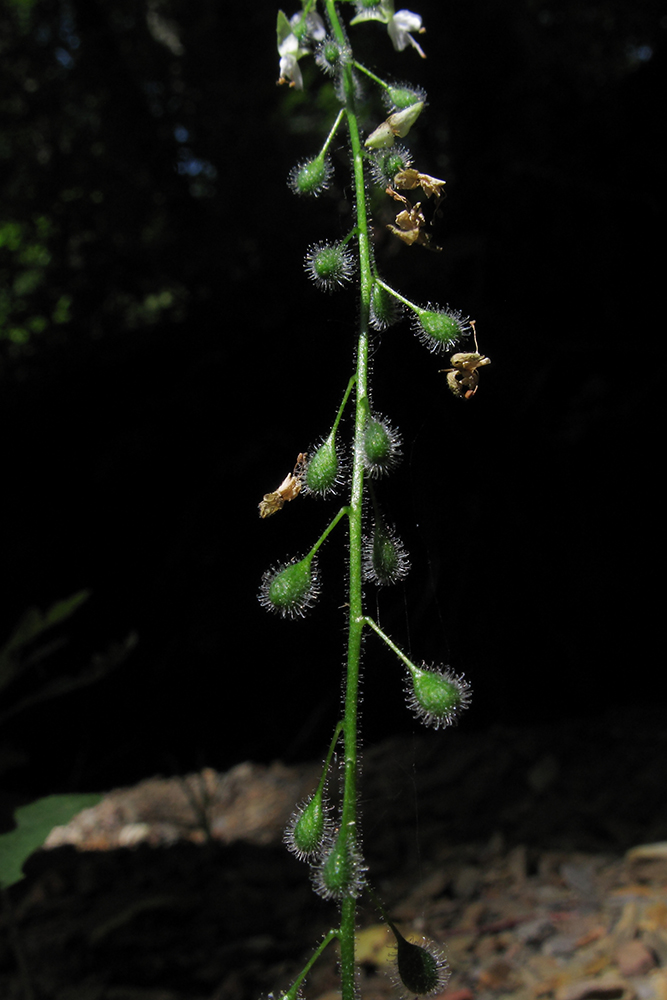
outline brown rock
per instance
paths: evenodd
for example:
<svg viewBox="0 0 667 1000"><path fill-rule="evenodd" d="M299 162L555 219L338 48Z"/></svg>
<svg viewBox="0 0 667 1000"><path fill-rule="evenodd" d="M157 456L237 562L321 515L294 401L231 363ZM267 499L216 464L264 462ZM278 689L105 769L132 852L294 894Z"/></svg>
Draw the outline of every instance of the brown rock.
<svg viewBox="0 0 667 1000"><path fill-rule="evenodd" d="M623 976L634 976L643 975L650 971L656 964L655 957L642 941L636 939L622 943L614 952L614 960Z"/></svg>

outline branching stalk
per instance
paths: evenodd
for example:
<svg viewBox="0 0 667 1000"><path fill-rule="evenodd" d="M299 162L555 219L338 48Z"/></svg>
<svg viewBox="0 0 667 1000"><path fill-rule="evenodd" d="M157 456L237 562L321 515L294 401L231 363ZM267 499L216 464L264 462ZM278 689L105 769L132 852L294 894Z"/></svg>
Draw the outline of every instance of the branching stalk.
<svg viewBox="0 0 667 1000"><path fill-rule="evenodd" d="M280 11L277 28L281 83L304 87L299 60L313 53L320 68L335 79L335 90L343 106L318 153L292 170L288 184L297 195L317 197L327 190L333 171L330 150L344 120L348 130L355 226L343 240L314 244L306 254L306 273L324 292L334 292L358 273L358 322L354 369L330 430L310 456L300 455L293 475L289 475L276 493L265 496L260 512L264 518L303 492L325 496L339 488L342 479L337 444L344 409L353 395L354 407L349 497L306 555L265 574L259 599L266 608L294 618L307 612L320 595L316 553L338 522L346 516L349 534L346 668L343 720L337 725L317 790L293 815L285 835L290 850L310 863L315 891L340 904L340 927L330 931L284 997L293 1000L313 962L335 936L339 941L342 1000L355 999L355 933L358 897L366 884L358 810L359 750L359 693L363 629L375 632L407 668L406 701L421 721L436 728L451 723L470 698L467 682L447 669L414 664L364 611L364 587L370 583L382 586L394 583L409 571L409 559L394 529L385 523L374 486L370 506L365 499L365 481L389 475L401 457L401 437L386 417L373 412L369 390L369 341L373 330L380 331L400 319L401 309L412 312L415 332L430 351L448 351L472 329L471 322L452 309L416 305L382 280L372 251L366 194L372 179L397 205L396 224L388 227L407 246L420 245L434 248L427 219L418 200L412 202L405 193L421 187L423 197L439 204L445 182L413 167L409 154L394 142L407 136L424 108L425 94L418 88L390 84L354 60L336 0L318 0L304 0L301 11L290 18ZM398 976L411 994L431 995L443 988L445 964L436 948L408 944L385 915L398 940ZM425 55L411 33L422 31L420 16L404 9L395 12L392 0L367 0L355 4L357 15L351 22L381 23L398 52L409 46ZM389 116L362 139L355 72L362 72L394 106ZM325 795L328 768L341 731L344 750L342 803L335 823L331 822ZM455 395L476 391L478 376L459 368ZM374 522L370 541L364 537L364 523ZM356 241L356 263L351 253Z"/></svg>

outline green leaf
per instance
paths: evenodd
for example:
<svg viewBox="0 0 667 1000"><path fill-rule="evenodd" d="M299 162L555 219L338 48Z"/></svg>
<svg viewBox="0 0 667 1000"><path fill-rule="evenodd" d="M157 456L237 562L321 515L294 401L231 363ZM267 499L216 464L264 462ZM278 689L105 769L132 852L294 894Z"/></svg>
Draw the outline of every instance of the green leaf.
<svg viewBox="0 0 667 1000"><path fill-rule="evenodd" d="M0 885L5 889L24 878L22 867L29 856L42 845L54 827L67 824L78 812L96 805L102 800L102 794L66 794L46 796L30 804L16 809L15 813L16 829L0 836Z"/></svg>
<svg viewBox="0 0 667 1000"><path fill-rule="evenodd" d="M0 691L19 673L23 666L18 659L18 652L44 631L56 625L72 615L82 603L90 597L90 590L82 590L65 599L55 602L44 614L37 608L30 608L24 613L7 642L0 650Z"/></svg>
<svg viewBox="0 0 667 1000"><path fill-rule="evenodd" d="M90 590L82 590L65 599L58 601L51 606L45 614L45 627L50 627L71 616L78 607L90 597Z"/></svg>
<svg viewBox="0 0 667 1000"><path fill-rule="evenodd" d="M292 32L292 28L288 19L284 12L280 10L277 16L277 42L279 48L282 43Z"/></svg>

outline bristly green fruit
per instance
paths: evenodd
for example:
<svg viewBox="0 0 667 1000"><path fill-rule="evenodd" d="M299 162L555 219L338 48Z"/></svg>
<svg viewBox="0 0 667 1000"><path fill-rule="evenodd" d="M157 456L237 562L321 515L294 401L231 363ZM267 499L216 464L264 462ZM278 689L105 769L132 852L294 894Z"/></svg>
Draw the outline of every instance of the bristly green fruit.
<svg viewBox="0 0 667 1000"><path fill-rule="evenodd" d="M371 295L370 324L375 330L380 331L384 330L395 323L400 318L401 308L397 300L384 288L376 282L373 286Z"/></svg>
<svg viewBox="0 0 667 1000"><path fill-rule="evenodd" d="M410 563L408 555L402 542L397 536L394 530L387 527L382 522L376 522L372 538L366 540L362 557L363 574L366 580L380 586L392 585L406 576L410 569Z"/></svg>
<svg viewBox="0 0 667 1000"><path fill-rule="evenodd" d="M302 195L318 196L327 188L333 171L329 158L321 154L313 159L302 163L293 168L288 177L288 185L295 194Z"/></svg>
<svg viewBox="0 0 667 1000"><path fill-rule="evenodd" d="M423 939L422 945L413 944L405 939L393 926L397 944L397 968L396 985L404 990L404 995L429 997L443 992L449 979L450 973L448 964L442 952L433 942Z"/></svg>
<svg viewBox="0 0 667 1000"><path fill-rule="evenodd" d="M300 860L305 860L319 854L323 847L327 830L327 812L323 789L318 789L309 800L294 813L287 826L284 836L284 841L289 850Z"/></svg>
<svg viewBox="0 0 667 1000"><path fill-rule="evenodd" d="M398 463L402 457L400 436L397 431L393 429L386 419L375 416L367 419L364 431L364 462L367 472L371 478L376 478L391 471Z"/></svg>
<svg viewBox="0 0 667 1000"><path fill-rule="evenodd" d="M372 154L371 169L373 180L377 185L385 189L389 186L393 186L394 179L398 173L409 168L413 162L408 150L402 146L395 146L388 149L379 149ZM374 289L379 287L376 283ZM386 295L387 294L383 288L382 290Z"/></svg>
<svg viewBox="0 0 667 1000"><path fill-rule="evenodd" d="M436 729L456 723L460 714L470 703L471 695L470 685L463 677L446 668L426 667L417 667L413 665L409 669L409 675L406 686L408 705L422 723Z"/></svg>
<svg viewBox="0 0 667 1000"><path fill-rule="evenodd" d="M314 557L310 555L299 561L296 561L279 568L266 571L263 577L258 598L263 607L283 616L292 618L303 617L307 610L314 605L319 595L319 581Z"/></svg>
<svg viewBox="0 0 667 1000"><path fill-rule="evenodd" d="M328 75L333 76L340 67L344 57L342 47L332 38L327 36L318 48L315 56L315 60L318 66Z"/></svg>
<svg viewBox="0 0 667 1000"><path fill-rule="evenodd" d="M346 282L350 280L354 272L355 262L352 253L342 243L318 243L309 248L304 261L306 273L319 289L330 293L340 287Z"/></svg>
<svg viewBox="0 0 667 1000"><path fill-rule="evenodd" d="M423 89L406 85L389 87L385 94L386 101L397 110L402 110L414 104L426 102L426 93Z"/></svg>
<svg viewBox="0 0 667 1000"><path fill-rule="evenodd" d="M456 342L462 337L470 334L471 330L470 320L457 310L429 307L425 309L420 309L416 312L413 325L415 333L424 345L433 353L449 352Z"/></svg>
<svg viewBox="0 0 667 1000"><path fill-rule="evenodd" d="M329 437L309 456L303 478L303 484L307 493L311 493L321 496L325 496L335 490L339 480L340 463L338 459L334 437Z"/></svg>
<svg viewBox="0 0 667 1000"><path fill-rule="evenodd" d="M340 900L357 897L363 886L363 873L365 869L356 850L351 846L350 839L340 831L330 848L323 854L319 864L313 869L313 882L315 890L323 898Z"/></svg>

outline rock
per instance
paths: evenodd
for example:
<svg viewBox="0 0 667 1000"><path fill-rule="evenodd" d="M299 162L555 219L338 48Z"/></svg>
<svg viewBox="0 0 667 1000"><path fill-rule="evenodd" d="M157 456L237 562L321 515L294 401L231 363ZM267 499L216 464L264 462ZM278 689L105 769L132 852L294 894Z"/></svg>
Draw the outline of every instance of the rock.
<svg viewBox="0 0 667 1000"><path fill-rule="evenodd" d="M623 976L633 976L644 975L656 965L655 955L640 940L635 939L623 943L617 948L614 954L614 960Z"/></svg>

